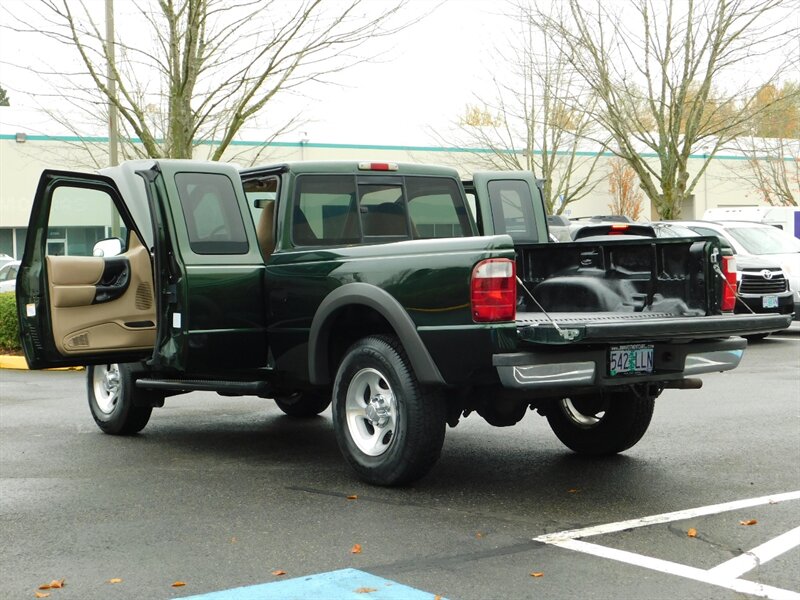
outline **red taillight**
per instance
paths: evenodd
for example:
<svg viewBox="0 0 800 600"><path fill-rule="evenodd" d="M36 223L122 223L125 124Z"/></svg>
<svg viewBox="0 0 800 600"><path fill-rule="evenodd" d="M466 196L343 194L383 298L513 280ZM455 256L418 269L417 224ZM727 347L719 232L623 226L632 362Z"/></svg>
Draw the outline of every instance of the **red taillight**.
<svg viewBox="0 0 800 600"><path fill-rule="evenodd" d="M736 270L736 262L734 257L730 256L722 256L722 270L724 277L721 304L721 310L726 311L733 311L735 306L736 300L737 277Z"/></svg>
<svg viewBox="0 0 800 600"><path fill-rule="evenodd" d="M629 224L614 224L610 226L609 235L618 235L625 234L629 228Z"/></svg>
<svg viewBox="0 0 800 600"><path fill-rule="evenodd" d="M508 259L487 259L477 264L473 270L471 281L471 305L474 322L489 322L512 321L516 319L516 282L515 263Z"/></svg>
<svg viewBox="0 0 800 600"><path fill-rule="evenodd" d="M384 171L397 171L399 166L395 163L367 162L360 162L358 165L359 170Z"/></svg>

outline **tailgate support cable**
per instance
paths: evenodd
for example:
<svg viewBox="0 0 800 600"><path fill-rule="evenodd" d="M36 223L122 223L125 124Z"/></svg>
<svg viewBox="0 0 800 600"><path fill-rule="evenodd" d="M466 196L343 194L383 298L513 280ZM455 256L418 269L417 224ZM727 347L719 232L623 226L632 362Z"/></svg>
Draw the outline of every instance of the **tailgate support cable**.
<svg viewBox="0 0 800 600"><path fill-rule="evenodd" d="M556 321L552 318L538 301L528 289L523 282L517 274L516 278L517 282L521 287L533 301L542 313L547 317L561 337L566 340L568 339L563 330L559 326Z"/></svg>

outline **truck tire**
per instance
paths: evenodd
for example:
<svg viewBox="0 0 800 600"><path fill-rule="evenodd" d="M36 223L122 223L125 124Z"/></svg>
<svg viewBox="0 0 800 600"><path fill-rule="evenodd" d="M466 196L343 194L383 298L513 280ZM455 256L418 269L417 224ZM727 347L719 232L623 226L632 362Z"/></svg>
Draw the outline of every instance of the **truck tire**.
<svg viewBox="0 0 800 600"><path fill-rule="evenodd" d="M152 406L135 406L137 395L143 392L135 388L130 364L107 364L87 367L87 381L88 401L91 413L98 427L105 433L113 435L128 435L138 433L148 424L152 411Z"/></svg>
<svg viewBox="0 0 800 600"><path fill-rule="evenodd" d="M397 339L387 336L371 336L362 339L350 347L338 369L334 385L332 413L337 441L343 455L361 479L371 484L388 486L406 484L421 478L429 471L438 459L444 442L446 419L446 404L442 395L436 390L423 389L416 378L403 348Z"/></svg>
<svg viewBox="0 0 800 600"><path fill-rule="evenodd" d="M591 455L608 455L618 453L631 448L642 438L648 427L653 413L655 396L646 394L640 395L631 390L617 392L597 393L592 395L561 399L553 403L546 414L550 427L562 443L577 453Z"/></svg>
<svg viewBox="0 0 800 600"><path fill-rule="evenodd" d="M294 393L288 396L276 397L275 401L279 409L288 416L296 418L310 418L318 415L326 409L331 403L331 397L330 392L308 391L304 391Z"/></svg>
<svg viewBox="0 0 800 600"><path fill-rule="evenodd" d="M747 342L755 342L763 340L771 334L769 333L762 333L760 334L747 335L743 336L749 341Z"/></svg>

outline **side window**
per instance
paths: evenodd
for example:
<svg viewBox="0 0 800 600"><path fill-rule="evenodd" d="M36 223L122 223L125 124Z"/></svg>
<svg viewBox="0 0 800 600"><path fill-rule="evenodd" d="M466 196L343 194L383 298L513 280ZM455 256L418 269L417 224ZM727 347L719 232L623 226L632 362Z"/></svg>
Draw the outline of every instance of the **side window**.
<svg viewBox="0 0 800 600"><path fill-rule="evenodd" d="M398 182L389 184L365 184L359 185L359 204L362 221L364 238L374 237L404 239L409 239L408 226L408 220L403 195L402 185Z"/></svg>
<svg viewBox="0 0 800 600"><path fill-rule="evenodd" d="M702 236L710 237L714 237L718 239L720 244L721 248L729 250L734 254L736 253L735 250L727 239L717 232L712 229L700 226L695 226L691 228L697 233Z"/></svg>
<svg viewBox="0 0 800 600"><path fill-rule="evenodd" d="M295 246L351 244L359 242L361 237L356 201L355 177L348 175L304 175L299 177L293 206L292 223L292 240Z"/></svg>
<svg viewBox="0 0 800 600"><path fill-rule="evenodd" d="M528 185L524 181L510 180L495 180L488 183L489 196L492 208L495 231L509 233L515 242L538 242L539 238L536 226L536 222L533 212L533 202Z"/></svg>
<svg viewBox="0 0 800 600"><path fill-rule="evenodd" d="M63 185L53 191L48 223L46 247L46 254L56 256L93 256L94 245L101 240L109 238L118 238L122 243L122 252L126 251L128 238L127 229L111 197L105 191L83 187Z"/></svg>
<svg viewBox="0 0 800 600"><path fill-rule="evenodd" d="M241 213L232 182L226 176L218 174L190 173L178 173L175 178L192 251L198 254L246 254L249 249Z"/></svg>
<svg viewBox="0 0 800 600"><path fill-rule="evenodd" d="M445 178L417 177L408 177L406 181L408 196L408 205L415 238L433 238L462 237L471 235L471 227L465 206L457 183L453 180Z"/></svg>

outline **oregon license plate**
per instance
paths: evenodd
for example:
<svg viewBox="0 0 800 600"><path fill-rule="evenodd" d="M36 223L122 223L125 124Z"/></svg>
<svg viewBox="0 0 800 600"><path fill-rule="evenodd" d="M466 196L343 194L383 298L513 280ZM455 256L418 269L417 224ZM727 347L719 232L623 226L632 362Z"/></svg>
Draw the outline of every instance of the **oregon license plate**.
<svg viewBox="0 0 800 600"><path fill-rule="evenodd" d="M779 304L778 303L778 297L774 295L767 295L762 297L762 304L763 308L778 308Z"/></svg>
<svg viewBox="0 0 800 600"><path fill-rule="evenodd" d="M645 373L651 373L653 370L653 362L654 350L652 345L639 344L635 345L616 346L611 347L609 355L609 374L612 376L631 375Z"/></svg>

